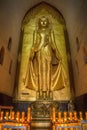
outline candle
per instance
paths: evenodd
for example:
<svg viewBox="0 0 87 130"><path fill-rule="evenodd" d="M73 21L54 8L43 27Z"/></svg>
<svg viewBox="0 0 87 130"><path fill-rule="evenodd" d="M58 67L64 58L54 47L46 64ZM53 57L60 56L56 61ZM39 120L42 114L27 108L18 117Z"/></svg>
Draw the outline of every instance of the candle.
<svg viewBox="0 0 87 130"><path fill-rule="evenodd" d="M6 114L5 119L8 120L9 118L9 112L6 112Z"/></svg>
<svg viewBox="0 0 87 130"><path fill-rule="evenodd" d="M15 112L13 110L11 113L11 120L14 120L15 118Z"/></svg>
<svg viewBox="0 0 87 130"><path fill-rule="evenodd" d="M73 112L69 112L69 120L72 121L73 120L72 113Z"/></svg>
<svg viewBox="0 0 87 130"><path fill-rule="evenodd" d="M3 120L4 114L4 112L2 110L1 113L0 120Z"/></svg>
<svg viewBox="0 0 87 130"><path fill-rule="evenodd" d="M27 113L27 121L30 122L31 118L31 108L29 106Z"/></svg>
<svg viewBox="0 0 87 130"><path fill-rule="evenodd" d="M77 116L77 112L74 112L74 121L77 121L78 120Z"/></svg>
<svg viewBox="0 0 87 130"><path fill-rule="evenodd" d="M87 112L85 112L85 118L87 121Z"/></svg>
<svg viewBox="0 0 87 130"><path fill-rule="evenodd" d="M17 112L16 115L16 121L19 122L20 120L20 112Z"/></svg>
<svg viewBox="0 0 87 130"><path fill-rule="evenodd" d="M21 121L24 122L25 120L25 112L22 112L22 116Z"/></svg>
<svg viewBox="0 0 87 130"><path fill-rule="evenodd" d="M83 120L82 113L83 112L79 112L80 120Z"/></svg>
<svg viewBox="0 0 87 130"><path fill-rule="evenodd" d="M53 107L52 112L52 120L54 124L56 120L56 112L55 107Z"/></svg>
<svg viewBox="0 0 87 130"><path fill-rule="evenodd" d="M67 112L64 112L64 122L67 122Z"/></svg>
<svg viewBox="0 0 87 130"><path fill-rule="evenodd" d="M60 123L64 122L63 121L61 114L63 113L59 112L58 113L58 122Z"/></svg>

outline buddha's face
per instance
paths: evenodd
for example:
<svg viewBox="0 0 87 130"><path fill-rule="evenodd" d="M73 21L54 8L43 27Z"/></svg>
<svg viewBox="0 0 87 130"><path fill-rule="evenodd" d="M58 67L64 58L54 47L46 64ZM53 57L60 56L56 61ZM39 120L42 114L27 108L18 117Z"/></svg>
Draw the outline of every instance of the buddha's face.
<svg viewBox="0 0 87 130"><path fill-rule="evenodd" d="M49 26L49 22L47 18L43 16L43 17L40 18L38 23L40 28L47 28Z"/></svg>

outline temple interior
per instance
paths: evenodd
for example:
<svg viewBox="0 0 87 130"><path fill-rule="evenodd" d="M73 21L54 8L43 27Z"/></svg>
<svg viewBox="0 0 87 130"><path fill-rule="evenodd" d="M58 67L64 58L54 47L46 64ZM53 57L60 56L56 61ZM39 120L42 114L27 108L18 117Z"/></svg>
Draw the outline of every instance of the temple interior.
<svg viewBox="0 0 87 130"><path fill-rule="evenodd" d="M0 0L0 130L15 130L13 129L20 130L70 130L87 130L87 35L87 0L23 0Z"/></svg>

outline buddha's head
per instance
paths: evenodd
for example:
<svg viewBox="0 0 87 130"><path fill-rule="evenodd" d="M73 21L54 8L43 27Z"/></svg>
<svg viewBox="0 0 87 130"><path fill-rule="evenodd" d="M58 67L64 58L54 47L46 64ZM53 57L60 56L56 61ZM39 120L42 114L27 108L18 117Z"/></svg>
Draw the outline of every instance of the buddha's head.
<svg viewBox="0 0 87 130"><path fill-rule="evenodd" d="M41 16L43 17L39 18L38 23L39 28L40 28L44 29L49 27L49 22L48 18L44 17L46 16Z"/></svg>

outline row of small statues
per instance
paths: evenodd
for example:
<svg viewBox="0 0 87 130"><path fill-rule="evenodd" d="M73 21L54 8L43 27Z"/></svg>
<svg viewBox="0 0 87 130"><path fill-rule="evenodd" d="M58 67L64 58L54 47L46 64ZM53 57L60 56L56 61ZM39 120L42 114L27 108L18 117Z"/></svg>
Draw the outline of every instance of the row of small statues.
<svg viewBox="0 0 87 130"><path fill-rule="evenodd" d="M18 122L25 123L29 123L31 119L31 109L30 106L27 110L27 115L26 117L25 112L21 112L17 111L19 112L12 111L8 112L10 111L3 112L5 111L1 111L0 114L0 120L1 122L6 121Z"/></svg>
<svg viewBox="0 0 87 130"><path fill-rule="evenodd" d="M86 121L87 119L87 112L85 112L85 118L83 118L83 113L80 111L78 114L76 111L72 112L65 112L61 113L63 112L58 112L57 117L56 115L56 110L54 107L52 110L52 122L55 123L55 122L60 123L68 123L75 122L79 122L85 119Z"/></svg>

